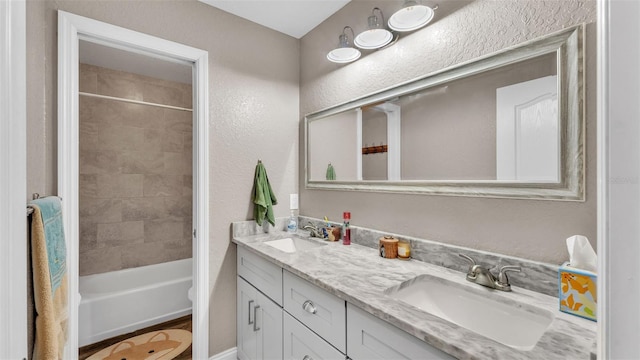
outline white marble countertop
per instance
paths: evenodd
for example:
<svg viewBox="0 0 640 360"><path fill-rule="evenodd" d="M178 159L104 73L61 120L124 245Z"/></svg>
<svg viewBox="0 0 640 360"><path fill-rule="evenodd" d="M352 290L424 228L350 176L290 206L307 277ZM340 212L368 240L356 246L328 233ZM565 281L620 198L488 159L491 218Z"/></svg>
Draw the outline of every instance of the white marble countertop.
<svg viewBox="0 0 640 360"><path fill-rule="evenodd" d="M465 273L414 260L385 259L378 256L377 250L355 244L346 247L340 242L331 242L310 238L327 245L296 253L285 253L263 243L267 241L292 236L286 232L275 231L267 234L234 237L232 242L247 249L383 320L460 359L563 359L589 359L596 339L596 323L588 320L560 312L557 298L517 287L511 292L501 292L465 281ZM528 351L514 349L404 303L387 295L385 291L417 276L426 274L446 279L459 285L473 287L473 291L485 291L493 297L504 298L506 302L513 300L549 311L555 316L551 324L534 347ZM297 235L309 239L301 230Z"/></svg>

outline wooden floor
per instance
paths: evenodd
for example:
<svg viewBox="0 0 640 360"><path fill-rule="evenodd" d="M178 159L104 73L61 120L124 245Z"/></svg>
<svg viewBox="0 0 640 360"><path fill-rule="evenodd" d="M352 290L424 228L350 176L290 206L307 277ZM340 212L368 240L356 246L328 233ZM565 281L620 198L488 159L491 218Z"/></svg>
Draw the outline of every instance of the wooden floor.
<svg viewBox="0 0 640 360"><path fill-rule="evenodd" d="M186 316L160 324L152 326L102 341L97 343L88 345L80 348L78 359L80 360L84 360L95 353L105 348L128 338L146 333L152 331L167 329L180 329L192 331L192 319L191 315ZM178 360L192 360L192 347L190 346L181 354L174 359Z"/></svg>

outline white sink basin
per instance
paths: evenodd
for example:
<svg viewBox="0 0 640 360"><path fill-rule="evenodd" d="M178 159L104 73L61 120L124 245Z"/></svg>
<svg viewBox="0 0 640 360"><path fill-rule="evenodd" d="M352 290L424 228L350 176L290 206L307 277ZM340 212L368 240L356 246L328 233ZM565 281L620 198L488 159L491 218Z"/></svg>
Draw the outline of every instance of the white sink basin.
<svg viewBox="0 0 640 360"><path fill-rule="evenodd" d="M267 241L263 243L286 253L292 253L300 251L303 251L326 245L326 244L299 238L286 238L282 239Z"/></svg>
<svg viewBox="0 0 640 360"><path fill-rule="evenodd" d="M510 293L506 293L499 297L494 294L495 290L480 287L480 285L470 283L466 286L437 277L426 275L421 275L387 291L390 296L415 307L491 339L513 348L526 351L532 349L554 319L554 314L546 310L508 300ZM478 290L472 287L479 286Z"/></svg>

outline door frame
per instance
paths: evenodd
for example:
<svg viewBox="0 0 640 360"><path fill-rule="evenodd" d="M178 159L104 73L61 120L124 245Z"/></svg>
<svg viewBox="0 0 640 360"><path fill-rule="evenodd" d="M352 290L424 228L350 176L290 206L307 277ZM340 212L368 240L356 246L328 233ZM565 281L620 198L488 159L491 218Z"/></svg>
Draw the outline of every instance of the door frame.
<svg viewBox="0 0 640 360"><path fill-rule="evenodd" d="M58 15L58 194L62 199L65 233L67 239L69 334L65 359L77 358L78 339L79 273L79 104L79 41L83 40L176 62L193 64L193 90L193 228L193 313L192 329L193 335L192 358L197 359L208 359L209 325L209 196L208 65L208 52L206 51L59 10Z"/></svg>
<svg viewBox="0 0 640 360"><path fill-rule="evenodd" d="M0 167L2 171L0 178L0 273L0 350L0 359L29 359L27 339L28 328L27 323L27 244L29 240L27 236L26 191L27 176L26 165L27 142L26 131L27 127L26 102L26 2L22 0L0 1L0 68Z"/></svg>

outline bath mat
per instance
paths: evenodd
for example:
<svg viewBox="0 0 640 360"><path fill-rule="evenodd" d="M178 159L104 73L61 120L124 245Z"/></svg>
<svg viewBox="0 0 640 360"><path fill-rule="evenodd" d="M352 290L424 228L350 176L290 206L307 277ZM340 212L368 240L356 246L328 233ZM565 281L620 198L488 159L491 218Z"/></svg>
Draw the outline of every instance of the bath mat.
<svg viewBox="0 0 640 360"><path fill-rule="evenodd" d="M188 348L191 344L192 340L192 334L190 331L178 329L168 329L166 330L153 331L144 334L129 338L103 349L87 358L87 360L167 360L175 358Z"/></svg>

